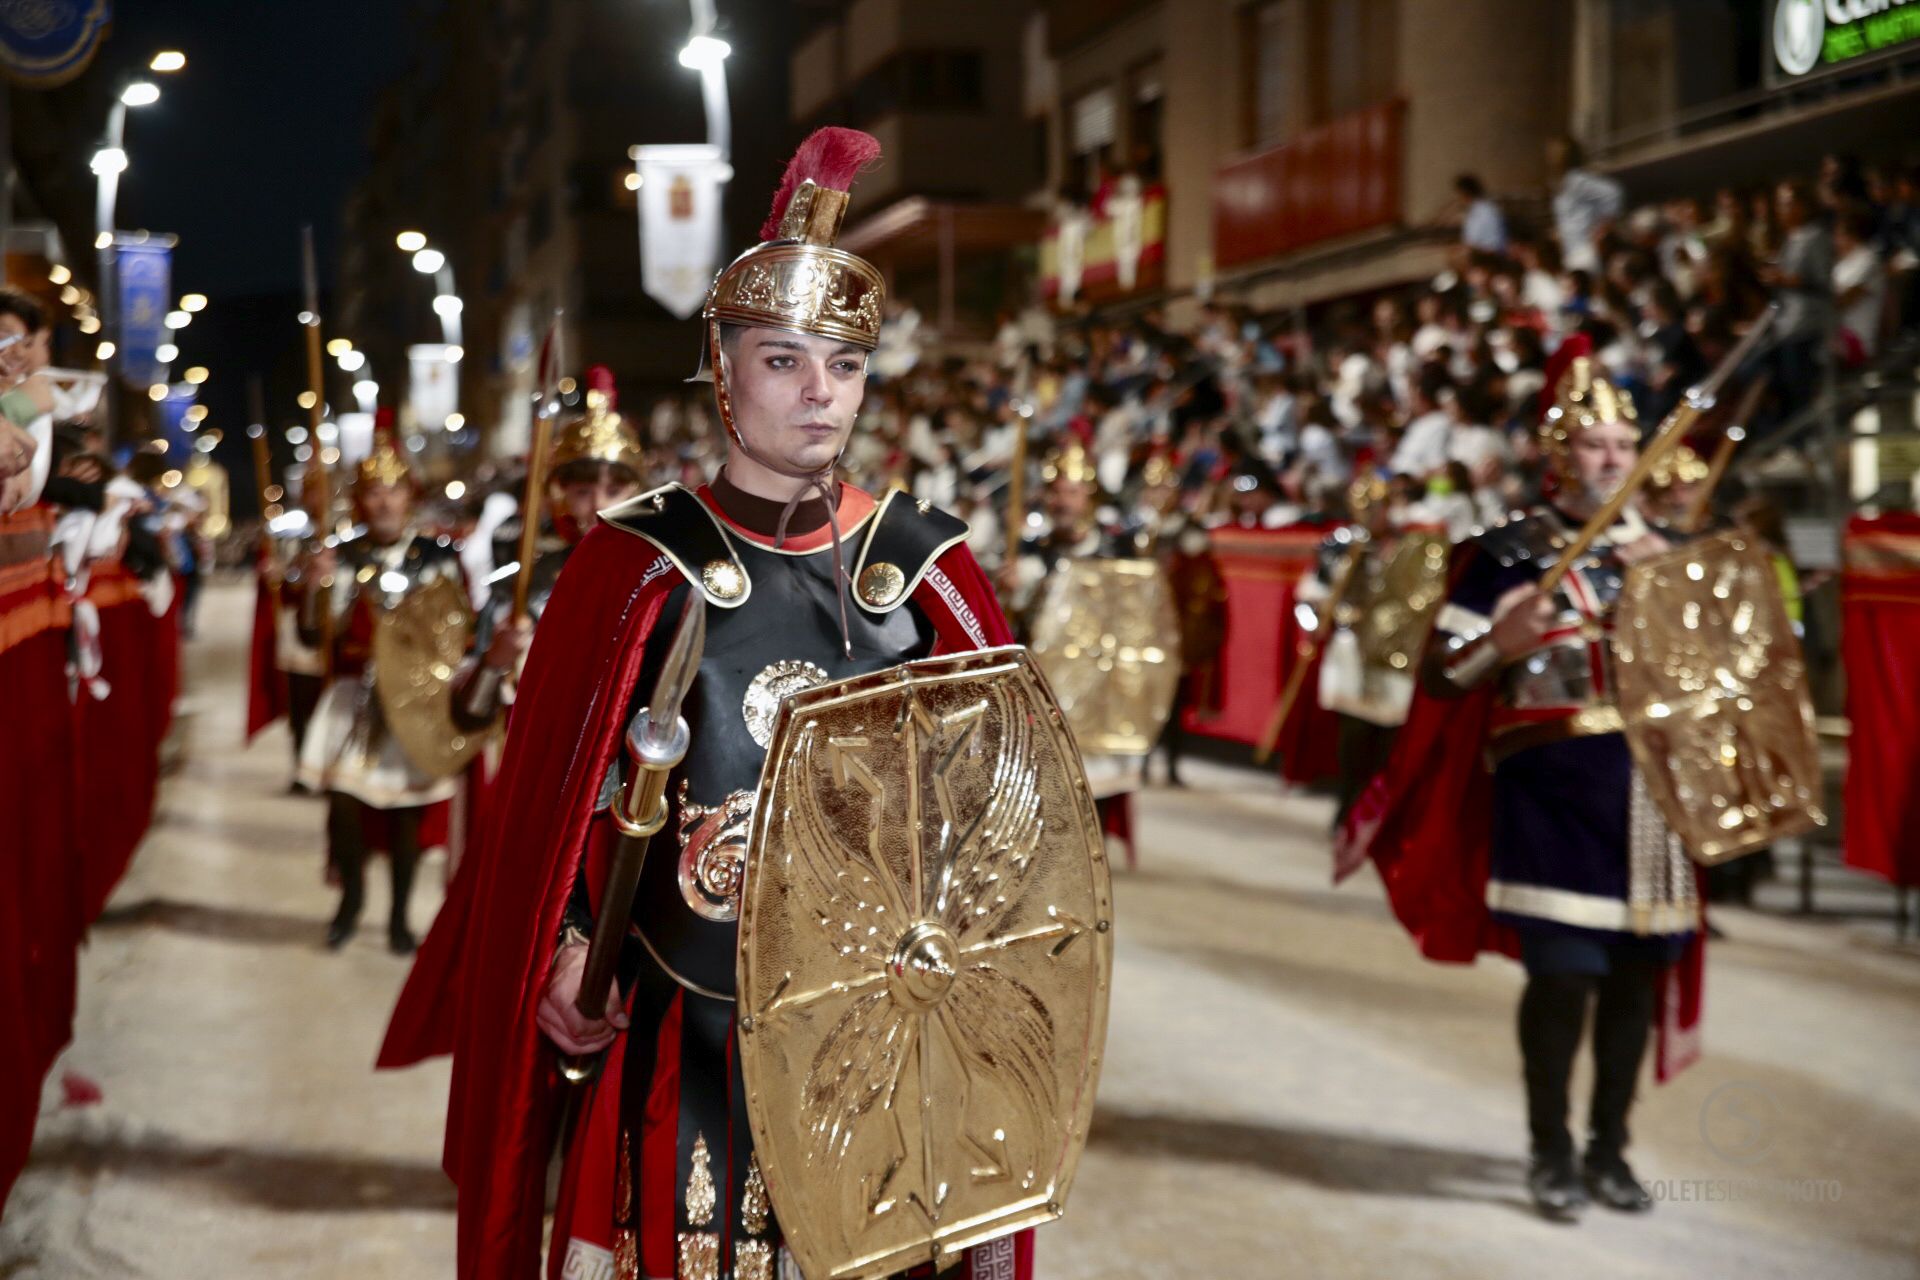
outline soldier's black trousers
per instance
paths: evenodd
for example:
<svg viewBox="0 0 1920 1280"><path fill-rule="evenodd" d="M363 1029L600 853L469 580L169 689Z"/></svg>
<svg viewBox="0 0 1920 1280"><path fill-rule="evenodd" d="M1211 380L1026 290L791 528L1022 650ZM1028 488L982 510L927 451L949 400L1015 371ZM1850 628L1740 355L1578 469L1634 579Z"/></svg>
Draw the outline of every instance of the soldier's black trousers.
<svg viewBox="0 0 1920 1280"><path fill-rule="evenodd" d="M1609 959L1606 973L1531 971L1519 1007L1518 1023L1533 1153L1540 1158L1563 1158L1572 1155L1572 1140L1567 1125L1571 1075L1590 1006L1593 1010L1593 1049L1595 1081L1590 1107L1586 1158L1591 1164L1620 1159L1628 1140L1627 1122L1654 1015L1660 963L1643 949L1620 950Z"/></svg>
<svg viewBox="0 0 1920 1280"><path fill-rule="evenodd" d="M348 926L357 921L364 903L365 866L368 850L362 820L363 803L352 796L338 792L329 793L329 849L343 892L336 920ZM392 891L391 927L398 931L407 930L407 912L419 851L419 836L422 807L385 810Z"/></svg>

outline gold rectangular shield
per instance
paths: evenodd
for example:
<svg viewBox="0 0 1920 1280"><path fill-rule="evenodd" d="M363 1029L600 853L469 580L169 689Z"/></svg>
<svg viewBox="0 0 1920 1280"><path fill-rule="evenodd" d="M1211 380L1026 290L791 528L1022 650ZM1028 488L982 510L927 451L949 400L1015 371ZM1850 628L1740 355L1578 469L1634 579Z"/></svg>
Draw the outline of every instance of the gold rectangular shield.
<svg viewBox="0 0 1920 1280"><path fill-rule="evenodd" d="M1032 628L1031 651L1057 695L1080 749L1089 755L1144 755L1153 749L1170 713L1181 672L1179 620L1163 569L1156 560L1095 558L1063 561L1043 585Z"/></svg>
<svg viewBox="0 0 1920 1280"><path fill-rule="evenodd" d="M1662 814L1696 861L1709 865L1738 857L1823 823L1820 763L1802 652L1782 599L1777 573L1766 552L1742 535L1727 533L1679 546L1633 566L1626 577L1613 638L1619 707L1634 760Z"/></svg>
<svg viewBox="0 0 1920 1280"><path fill-rule="evenodd" d="M487 742L490 731L469 732L459 729L453 721L453 679L474 634L474 614L465 592L455 579L442 576L410 592L393 609L376 609L372 648L375 691L390 731L414 766L437 780L458 773Z"/></svg>
<svg viewBox="0 0 1920 1280"><path fill-rule="evenodd" d="M929 1261L945 1266L964 1249L1059 1216L1087 1134L1105 1035L1112 948L1110 883L1098 824L1080 760L1044 679L1024 649L1006 648L918 662L789 695L774 727L749 839L738 957L739 1051L755 1148L780 1227L802 1273L814 1280L869 1280Z"/></svg>

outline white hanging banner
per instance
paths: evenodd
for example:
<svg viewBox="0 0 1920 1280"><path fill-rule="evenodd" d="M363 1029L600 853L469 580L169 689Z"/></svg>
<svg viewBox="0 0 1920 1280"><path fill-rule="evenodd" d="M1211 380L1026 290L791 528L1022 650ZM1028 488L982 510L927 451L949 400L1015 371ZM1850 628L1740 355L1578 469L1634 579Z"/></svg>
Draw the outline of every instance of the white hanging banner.
<svg viewBox="0 0 1920 1280"><path fill-rule="evenodd" d="M450 415L458 409L458 364L448 360L449 348L444 344L414 344L409 349L410 370L409 399L415 430L440 430Z"/></svg>
<svg viewBox="0 0 1920 1280"><path fill-rule="evenodd" d="M1090 227L1090 219L1086 211L1077 205L1063 204L1058 213L1056 244L1058 289L1057 300L1061 306L1070 306L1077 296L1082 279L1085 262L1085 249Z"/></svg>
<svg viewBox="0 0 1920 1280"><path fill-rule="evenodd" d="M1137 284L1139 262L1144 248L1144 204L1140 181L1136 176L1126 175L1120 179L1113 194L1108 199L1106 209L1112 232L1118 286L1125 291L1132 291Z"/></svg>
<svg viewBox="0 0 1920 1280"><path fill-rule="evenodd" d="M630 149L640 181L638 193L640 251L644 291L681 320L692 316L700 307L720 265L722 196L732 171L718 147L706 144L638 145Z"/></svg>

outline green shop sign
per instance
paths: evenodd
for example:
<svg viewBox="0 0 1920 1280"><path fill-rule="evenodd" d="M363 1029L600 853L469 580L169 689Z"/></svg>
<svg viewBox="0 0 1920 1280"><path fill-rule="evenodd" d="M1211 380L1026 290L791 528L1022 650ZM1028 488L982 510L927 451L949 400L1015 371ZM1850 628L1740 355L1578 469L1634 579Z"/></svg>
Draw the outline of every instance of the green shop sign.
<svg viewBox="0 0 1920 1280"><path fill-rule="evenodd" d="M1920 0L1777 0L1772 27L1773 58L1779 74L1789 78L1805 75L1820 67L1847 63L1920 40Z"/></svg>

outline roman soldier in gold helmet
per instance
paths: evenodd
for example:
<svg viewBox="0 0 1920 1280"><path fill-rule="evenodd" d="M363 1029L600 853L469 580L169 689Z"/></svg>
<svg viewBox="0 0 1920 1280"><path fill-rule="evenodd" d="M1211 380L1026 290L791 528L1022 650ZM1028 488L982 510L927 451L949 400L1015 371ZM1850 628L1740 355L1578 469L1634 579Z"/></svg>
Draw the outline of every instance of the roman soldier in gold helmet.
<svg viewBox="0 0 1920 1280"><path fill-rule="evenodd" d="M1625 1161L1629 1115L1663 980L1701 924L1694 865L1653 799L1623 733L1612 633L1629 566L1668 549L1668 540L1631 502L1549 592L1538 585L1584 525L1625 484L1641 450L1641 433L1631 398L1582 352L1553 381L1538 439L1549 473L1548 500L1460 544L1424 660L1422 687L1386 777L1414 779L1411 792L1357 805L1353 825L1388 823L1392 837L1371 837L1399 913L1432 959L1462 960L1485 948L1516 953L1528 972L1518 1018L1532 1156L1527 1186L1540 1213L1554 1219L1574 1218L1592 1201L1617 1211L1646 1212L1653 1201ZM1567 1118L1573 1066L1591 1014L1594 1074L1583 1150L1577 1149Z"/></svg>
<svg viewBox="0 0 1920 1280"><path fill-rule="evenodd" d="M1338 726L1335 829L1344 822L1366 784L1385 766L1398 730L1411 704L1419 660L1434 613L1445 591L1448 544L1444 527L1396 527L1387 477L1377 471L1365 471L1353 479L1346 491L1348 521L1321 542L1314 573L1303 578L1295 598L1312 607L1325 627L1315 694L1321 707L1336 714Z"/></svg>
<svg viewBox="0 0 1920 1280"><path fill-rule="evenodd" d="M370 841L382 842L389 856L392 884L388 943L397 954L415 949L408 909L425 809L455 795L454 777L404 744L392 716L390 688L381 688L383 677L406 679L415 673L380 670L384 632L428 600L435 616L468 611L467 593L457 553L449 540L420 533L415 521L421 486L384 413L371 453L355 467L351 493L357 530L340 540L328 539L309 556L302 572L301 631L308 642L331 644L331 682L322 693L302 748L297 777L307 788L327 795L329 856L342 888L341 902L326 934L328 947L341 948L355 932L364 901L364 868ZM422 678L444 689L449 673L426 662ZM470 612L453 641L463 651L471 628Z"/></svg>
<svg viewBox="0 0 1920 1280"><path fill-rule="evenodd" d="M493 723L499 713L508 680L524 658L533 630L566 563L601 511L617 506L638 494L645 469L644 453L637 432L619 412L612 370L597 364L586 371L585 410L558 428L547 459L547 489L551 506L550 521L537 535L526 595L526 617L515 623L510 618L515 592L511 581L497 581L481 614L474 655L456 679L456 717L466 728L478 730ZM495 536L495 559L514 564L515 576L524 570L511 559L518 554L518 522L512 522Z"/></svg>
<svg viewBox="0 0 1920 1280"><path fill-rule="evenodd" d="M740 990L746 845L784 703L826 683L894 669L906 661L1006 644L1012 638L958 519L898 491L878 499L839 480L835 469L854 426L883 312L884 280L873 264L834 246L855 174L878 159L878 143L856 130L821 129L792 159L761 240L718 273L704 308L700 380L711 380L728 444L725 468L698 489L670 484L603 510L553 587L519 684L490 822L424 947L394 1017L381 1065L399 1066L439 1051L455 1054L446 1166L460 1187L460 1276L531 1276L541 1253L543 1176L560 1114L555 1069L559 1055L600 1055L604 1066L573 1105L548 1264L554 1275L764 1280L783 1273L783 1217L810 1195L842 1194L859 1182L815 1171L809 1186L764 1173L759 1114L750 1126L742 1063L757 1014ZM918 1157L870 1188L882 1228L939 1215L946 1188L922 1194ZM589 939L605 916L620 957L601 1017L581 1012ZM964 1260L974 1277L1028 1275L1032 1240L1025 1234L994 1239ZM651 839L630 903L609 900L609 879L635 838ZM663 774L665 791L652 814L627 813L628 780ZM854 740L834 738L851 785L867 775Z"/></svg>

